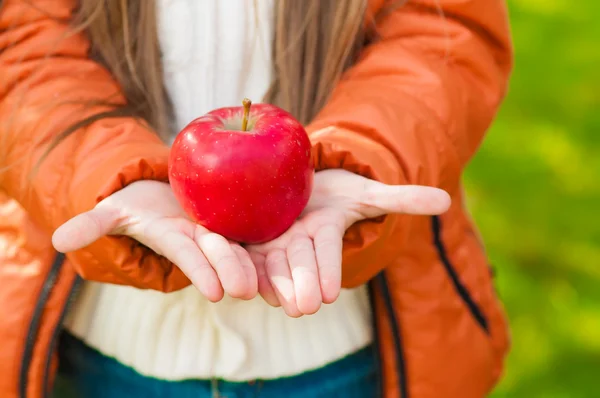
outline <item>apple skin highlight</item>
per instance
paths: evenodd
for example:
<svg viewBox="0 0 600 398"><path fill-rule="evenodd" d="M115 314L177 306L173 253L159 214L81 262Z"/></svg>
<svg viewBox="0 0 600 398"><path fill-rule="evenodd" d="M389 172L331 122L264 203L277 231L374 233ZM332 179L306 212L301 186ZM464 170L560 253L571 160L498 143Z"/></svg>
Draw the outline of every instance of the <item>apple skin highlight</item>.
<svg viewBox="0 0 600 398"><path fill-rule="evenodd" d="M169 160L169 180L176 198L189 216L204 227L229 239L246 244L260 243L274 239L287 230L303 211L311 195L314 173L310 141L304 127L289 113L273 105L265 104L251 104L249 100L244 100L243 106L216 109L190 122L177 136L172 147Z"/></svg>

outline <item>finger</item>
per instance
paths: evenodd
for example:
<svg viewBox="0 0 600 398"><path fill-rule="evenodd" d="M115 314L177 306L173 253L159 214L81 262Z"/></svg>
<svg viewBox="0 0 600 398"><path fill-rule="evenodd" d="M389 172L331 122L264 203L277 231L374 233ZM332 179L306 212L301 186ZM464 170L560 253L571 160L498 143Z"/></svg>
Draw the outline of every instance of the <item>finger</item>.
<svg viewBox="0 0 600 398"><path fill-rule="evenodd" d="M274 307L280 307L281 305L269 280L266 270L265 266L266 256L254 251L249 251L249 254L256 268L257 281L258 287L258 291L266 303Z"/></svg>
<svg viewBox="0 0 600 398"><path fill-rule="evenodd" d="M369 208L368 211L373 213L368 217L375 217L389 213L400 213L418 215L436 215L444 213L450 207L451 201L449 194L445 191L441 189L433 187L414 185L388 185L371 180L365 188L361 202Z"/></svg>
<svg viewBox="0 0 600 398"><path fill-rule="evenodd" d="M300 312L304 314L313 314L319 310L322 301L320 285L314 246L311 240L308 236L296 235L291 240L286 250L290 270L294 286L297 307Z"/></svg>
<svg viewBox="0 0 600 398"><path fill-rule="evenodd" d="M178 266L196 288L209 300L213 302L217 302L223 298L224 292L223 288L217 274L197 245L192 239L184 234L174 231L162 234L157 250L165 257Z"/></svg>
<svg viewBox="0 0 600 398"><path fill-rule="evenodd" d="M221 282L222 287L227 294L234 298L240 298L246 296L248 289L248 284L244 270L237 256L226 239L218 234L209 232L207 233L200 233L195 236L196 242L204 254L206 258L215 270Z"/></svg>
<svg viewBox="0 0 600 398"><path fill-rule="evenodd" d="M52 244L56 250L63 253L77 250L87 246L100 238L113 232L118 226L121 220L118 211L107 207L97 207L89 211L78 215L70 219L55 230L52 237Z"/></svg>
<svg viewBox="0 0 600 398"><path fill-rule="evenodd" d="M298 309L296 301L294 286L285 251L277 249L274 249L268 253L265 264L265 266L271 285L272 285L279 302L288 316L293 317L299 317L303 314Z"/></svg>
<svg viewBox="0 0 600 398"><path fill-rule="evenodd" d="M240 298L245 300L249 300L255 297L258 293L257 272L256 268L248 252L238 244L233 244L229 243L235 253L236 254L246 278L247 288L245 295L241 296Z"/></svg>
<svg viewBox="0 0 600 398"><path fill-rule="evenodd" d="M314 243L320 283L322 299L323 303L329 304L334 302L339 296L341 289L342 263L342 257L343 239L344 231L340 226L328 224L318 229L314 237Z"/></svg>

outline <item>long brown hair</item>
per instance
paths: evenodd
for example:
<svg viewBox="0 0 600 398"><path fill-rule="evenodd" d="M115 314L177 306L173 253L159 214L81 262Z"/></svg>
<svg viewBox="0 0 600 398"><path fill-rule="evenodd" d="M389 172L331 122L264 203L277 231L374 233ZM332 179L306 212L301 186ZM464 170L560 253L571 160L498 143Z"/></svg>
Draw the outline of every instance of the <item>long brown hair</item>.
<svg viewBox="0 0 600 398"><path fill-rule="evenodd" d="M273 63L275 78L263 101L276 104L289 111L303 123L308 123L324 105L344 70L353 63L368 39L368 24L365 20L368 0L278 0L275 7L276 25L273 41ZM129 112L149 123L161 136L166 137L171 133L169 126L171 110L162 78L161 56L157 38L157 19L154 0L81 0L75 20L76 29L85 31L91 42L91 56L106 66L120 84L127 101Z"/></svg>

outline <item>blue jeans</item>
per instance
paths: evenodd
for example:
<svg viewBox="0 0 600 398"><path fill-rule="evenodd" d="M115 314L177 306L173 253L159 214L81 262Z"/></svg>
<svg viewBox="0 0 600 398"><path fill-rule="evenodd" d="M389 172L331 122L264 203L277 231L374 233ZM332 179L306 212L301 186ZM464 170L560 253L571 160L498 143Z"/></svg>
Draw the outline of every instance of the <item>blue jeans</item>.
<svg viewBox="0 0 600 398"><path fill-rule="evenodd" d="M52 398L123 398L127 397L164 398L168 397L185 398L321 398L329 397L360 398L371 398L376 396L377 384L375 354L370 346L322 368L291 377L269 380L260 380L248 382L231 382L219 380L199 380L167 381L143 376L128 367L109 357L103 355L69 334L63 333L60 341L59 352L60 364Z"/></svg>

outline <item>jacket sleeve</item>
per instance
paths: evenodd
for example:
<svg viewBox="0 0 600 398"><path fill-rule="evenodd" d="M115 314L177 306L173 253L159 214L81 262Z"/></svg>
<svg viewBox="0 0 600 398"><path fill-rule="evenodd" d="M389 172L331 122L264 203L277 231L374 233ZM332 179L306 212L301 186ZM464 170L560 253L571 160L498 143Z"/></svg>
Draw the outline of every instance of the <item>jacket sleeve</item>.
<svg viewBox="0 0 600 398"><path fill-rule="evenodd" d="M413 0L386 15L377 24L378 40L367 46L358 62L345 73L328 103L307 129L312 140L317 170L327 168L343 168L389 184L417 184L440 187L454 194L463 169L478 147L505 94L512 65L512 48L505 0ZM344 248L343 285L348 288L364 283L393 261L402 251L415 216L389 215L384 218L360 223L352 227L346 234Z"/></svg>
<svg viewBox="0 0 600 398"><path fill-rule="evenodd" d="M0 6L0 188L20 202L32 219L50 233L70 218L94 207L99 201L134 181L141 179L167 180L168 148L149 129L132 118L109 118L96 121L63 139L40 164L39 170L33 170L59 134L74 123L86 117L107 110L90 104L111 98L111 102L125 102L118 86L107 71L88 58L89 44L83 35L71 32L68 25L77 2L64 0L4 0ZM129 238L105 237L84 249L69 254L68 258L82 276L89 279L163 290L173 290L189 285L189 280L173 265Z"/></svg>

